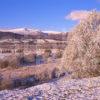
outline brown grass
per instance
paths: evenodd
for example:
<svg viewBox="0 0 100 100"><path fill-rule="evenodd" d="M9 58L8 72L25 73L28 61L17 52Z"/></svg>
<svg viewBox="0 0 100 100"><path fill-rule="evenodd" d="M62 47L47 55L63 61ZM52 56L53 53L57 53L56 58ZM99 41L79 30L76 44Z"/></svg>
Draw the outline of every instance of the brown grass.
<svg viewBox="0 0 100 100"><path fill-rule="evenodd" d="M16 68L20 67L20 64L25 61L26 62L30 62L28 63L33 62L35 63L35 59L36 55L34 54L29 54L25 55L22 53L18 54L12 54L8 56L6 56L2 59L0 59L0 68L5 68L9 67L12 68Z"/></svg>
<svg viewBox="0 0 100 100"><path fill-rule="evenodd" d="M58 49L56 53L56 58L61 58L63 54L63 51L59 49Z"/></svg>
<svg viewBox="0 0 100 100"><path fill-rule="evenodd" d="M26 67L15 69L11 69L7 68L3 69L0 69L0 72L2 75L3 80L2 81L0 87L1 89L5 89L9 88L8 89L13 87L14 83L13 84L14 80L19 79L24 79L30 77L34 77L35 79L35 80L32 84L32 85L36 85L36 84L51 80L52 78L56 78L58 73L59 73L59 69L58 71L57 66L59 66L59 62L61 61L58 61L58 63L54 63L44 64L39 65L25 68ZM19 83L18 88L20 85Z"/></svg>
<svg viewBox="0 0 100 100"><path fill-rule="evenodd" d="M8 67L17 68L19 63L19 58L17 56L13 55L11 56L9 56L2 59L0 59L0 68L7 68Z"/></svg>

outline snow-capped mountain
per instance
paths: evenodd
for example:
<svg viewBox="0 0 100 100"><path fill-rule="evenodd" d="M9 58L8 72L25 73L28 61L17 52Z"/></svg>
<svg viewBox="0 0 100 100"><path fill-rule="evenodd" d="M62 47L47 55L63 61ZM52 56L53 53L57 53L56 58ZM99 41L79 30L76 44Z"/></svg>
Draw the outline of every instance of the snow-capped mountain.
<svg viewBox="0 0 100 100"><path fill-rule="evenodd" d="M66 40L67 33L54 31L42 31L37 29L23 28L17 28L13 29L0 29L0 38L7 37L5 38L9 37L13 38L11 37L15 38L18 37L19 38L23 38L27 36L27 38L41 39L39 38L43 39L47 39L60 40Z"/></svg>
<svg viewBox="0 0 100 100"><path fill-rule="evenodd" d="M61 34L63 32L55 31L42 31L43 33L54 34Z"/></svg>
<svg viewBox="0 0 100 100"><path fill-rule="evenodd" d="M40 33L42 31L35 29L23 28L17 28L13 29L7 29L3 30L1 29L0 31L5 32L11 32L21 34L32 35L36 35Z"/></svg>
<svg viewBox="0 0 100 100"><path fill-rule="evenodd" d="M64 32L54 31L42 31L37 29L27 28L16 28L14 29L0 29L0 31L5 32L10 32L24 34L29 35L37 35L37 33L41 33L54 34L64 34ZM33 33L34 33L35 34L33 34Z"/></svg>

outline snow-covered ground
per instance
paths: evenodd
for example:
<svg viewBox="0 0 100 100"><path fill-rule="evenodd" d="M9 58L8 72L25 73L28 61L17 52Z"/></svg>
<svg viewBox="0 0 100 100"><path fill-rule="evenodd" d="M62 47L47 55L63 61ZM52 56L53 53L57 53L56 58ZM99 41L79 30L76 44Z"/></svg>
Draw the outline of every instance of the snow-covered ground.
<svg viewBox="0 0 100 100"><path fill-rule="evenodd" d="M46 83L36 86L28 88L22 90L18 89L12 90L4 90L0 92L0 100L100 100L100 77L89 78L87 79L88 78L80 79L72 79L68 80L65 76L64 78L62 78L58 80L52 82Z"/></svg>
<svg viewBox="0 0 100 100"><path fill-rule="evenodd" d="M8 53L4 54L6 53L0 53L0 59L4 59L6 56L10 56L12 54Z"/></svg>

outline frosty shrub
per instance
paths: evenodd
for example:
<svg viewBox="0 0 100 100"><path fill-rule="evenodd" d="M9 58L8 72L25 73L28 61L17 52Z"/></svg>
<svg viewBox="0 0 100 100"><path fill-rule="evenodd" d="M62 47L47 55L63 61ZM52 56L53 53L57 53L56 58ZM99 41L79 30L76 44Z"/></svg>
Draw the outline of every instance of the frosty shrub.
<svg viewBox="0 0 100 100"><path fill-rule="evenodd" d="M17 68L19 64L19 57L15 55L12 55L5 57L2 59L0 59L0 66L1 70L3 68L9 68L7 67L12 68Z"/></svg>
<svg viewBox="0 0 100 100"><path fill-rule="evenodd" d="M55 56L57 57L55 58L61 58L63 53L63 51L62 51L59 49L58 49Z"/></svg>
<svg viewBox="0 0 100 100"><path fill-rule="evenodd" d="M89 16L85 19L81 21L80 22L73 30L68 36L67 40L67 44L68 44L63 55L62 62L62 67L61 67L62 69L67 71L68 72L72 73L72 78L79 78L90 77L99 76L100 74L100 12L92 11L87 15Z"/></svg>

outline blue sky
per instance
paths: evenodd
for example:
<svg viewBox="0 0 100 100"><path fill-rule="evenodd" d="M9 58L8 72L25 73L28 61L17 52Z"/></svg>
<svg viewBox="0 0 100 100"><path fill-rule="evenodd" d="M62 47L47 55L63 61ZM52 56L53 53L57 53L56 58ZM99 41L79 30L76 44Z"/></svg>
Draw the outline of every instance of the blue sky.
<svg viewBox="0 0 100 100"><path fill-rule="evenodd" d="M76 23L76 21L68 20L65 19L65 15L66 16L72 12L76 10L87 10L98 9L96 10L100 11L100 0L0 0L0 28L15 28L22 27L37 28L41 30L46 30L63 31L69 31L71 27L73 27Z"/></svg>

